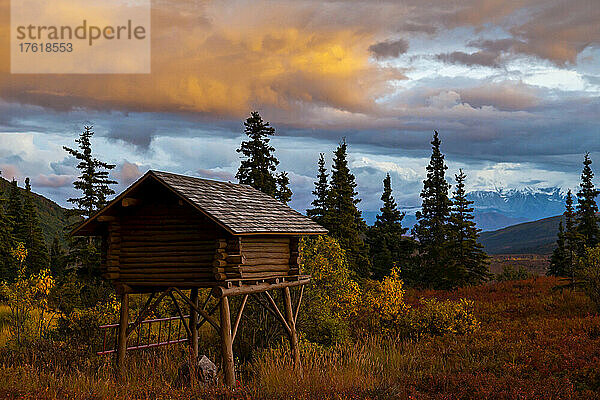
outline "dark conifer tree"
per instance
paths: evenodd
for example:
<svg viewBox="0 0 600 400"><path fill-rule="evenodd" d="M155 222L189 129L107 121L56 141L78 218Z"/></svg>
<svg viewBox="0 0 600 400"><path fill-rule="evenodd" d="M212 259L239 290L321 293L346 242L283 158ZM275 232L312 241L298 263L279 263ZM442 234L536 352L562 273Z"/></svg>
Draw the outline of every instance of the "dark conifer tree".
<svg viewBox="0 0 600 400"><path fill-rule="evenodd" d="M402 221L405 215L399 211L392 192L391 182L391 178L388 172L383 181L383 192L381 198L383 204L373 226L369 228L367 237L372 265L373 277L376 279L381 279L388 275L393 267L397 264L404 268L412 250L413 245L412 241L402 236L409 230L402 226Z"/></svg>
<svg viewBox="0 0 600 400"><path fill-rule="evenodd" d="M363 239L367 227L356 205L361 201L357 197L355 178L348 167L347 154L347 144L344 138L334 153L334 157L330 184L329 195L327 201L327 212L324 219L324 226L329 230L329 234L338 240L340 244L346 251L350 267L359 277L370 277L370 263L368 255L368 247Z"/></svg>
<svg viewBox="0 0 600 400"><path fill-rule="evenodd" d="M325 161L324 154L321 152L318 163L318 171L317 180L315 183L315 188L312 193L315 197L311 204L313 208L307 210L307 215L319 224L324 224L324 219L327 209L327 201L329 193L328 175L325 165Z"/></svg>
<svg viewBox="0 0 600 400"><path fill-rule="evenodd" d="M429 165L427 167L427 177L424 181L424 187L421 193L422 203L422 209L416 214L417 223L413 229L413 234L419 242L420 266L412 272L411 279L418 285L441 288L452 286L446 268L450 260L450 256L448 247L449 225L451 202L448 196L450 186L445 177L446 166L443 155L440 150L441 141L436 130L432 142L432 153Z"/></svg>
<svg viewBox="0 0 600 400"><path fill-rule="evenodd" d="M83 217L88 217L107 204L107 198L116 192L109 186L118 183L109 178L109 171L115 168L115 165L106 163L94 157L92 150L91 139L94 133L91 126L86 126L76 141L78 148L74 149L63 146L65 150L79 161L77 167L81 173L73 184L75 188L81 192L81 197L68 199L75 207L73 214ZM80 269L87 272L88 277L92 277L99 272L99 242L91 238L73 238L69 246L68 261Z"/></svg>
<svg viewBox="0 0 600 400"><path fill-rule="evenodd" d="M110 186L118 183L109 178L109 171L115 168L115 165L106 163L99 160L93 156L92 151L91 139L94 134L92 126L85 126L83 131L75 141L78 145L78 150L63 146L64 150L80 161L77 166L81 174L73 184L76 189L82 192L82 196L77 198L71 198L67 201L74 204L78 215L88 217L107 204L107 198L116 193Z"/></svg>
<svg viewBox="0 0 600 400"><path fill-rule="evenodd" d="M584 158L583 166L584 165L581 176L580 190L577 194L578 199L577 210L577 231L581 236L581 245L579 251L583 252L584 246L590 247L594 247L600 243L600 229L598 225L598 218L596 214L599 210L596 202L596 198L600 193L595 187L593 182L594 174L591 168L592 162L587 152Z"/></svg>
<svg viewBox="0 0 600 400"><path fill-rule="evenodd" d="M581 241L581 236L577 229L577 216L574 208L573 197L571 190L568 190L566 199L564 216L565 224L565 230L564 235L566 258L566 268L565 272L571 277L572 283L574 283L575 275L575 258L577 254L578 245Z"/></svg>
<svg viewBox="0 0 600 400"><path fill-rule="evenodd" d="M288 186L290 181L285 172L278 174L276 172L279 162L274 154L275 149L269 144L270 140L269 136L275 135L275 130L269 123L264 121L258 112L252 112L250 116L244 123L245 133L250 139L246 141L242 141L241 145L237 152L242 154L245 159L242 160L239 168L236 177L240 183L249 185L261 191L266 194L286 203L291 199L292 193Z"/></svg>
<svg viewBox="0 0 600 400"><path fill-rule="evenodd" d="M547 275L550 276L561 276L563 277L568 275L567 269L568 259L568 254L566 248L565 232L562 220L559 223L556 245L557 245L552 254L550 260L550 264L548 268Z"/></svg>
<svg viewBox="0 0 600 400"><path fill-rule="evenodd" d="M274 197L280 201L286 204L291 200L292 196L292 192L289 186L289 178L287 172L279 172L276 177L276 186L277 184L276 192Z"/></svg>
<svg viewBox="0 0 600 400"><path fill-rule="evenodd" d="M23 221L26 233L25 240L25 246L28 250L27 263L28 267L33 271L37 272L48 267L48 252L39 223L37 208L34 201L29 178L25 178L25 192L23 204Z"/></svg>
<svg viewBox="0 0 600 400"><path fill-rule="evenodd" d="M58 237L55 236L51 245L49 253L49 262L50 266L53 276L63 276L65 271L65 256L64 251L59 241Z"/></svg>
<svg viewBox="0 0 600 400"><path fill-rule="evenodd" d="M13 280L16 274L15 267L10 252L14 244L14 238L12 234L12 225L11 220L6 211L7 204L7 200L4 196L4 192L0 192L0 281L8 281Z"/></svg>
<svg viewBox="0 0 600 400"><path fill-rule="evenodd" d="M458 175L455 175L456 185L453 195L450 223L453 260L450 266L449 283L451 287L480 284L489 278L488 258L486 254L483 250L483 246L478 242L479 230L473 220L473 202L467 199L466 195L465 184L466 176L461 168Z"/></svg>
<svg viewBox="0 0 600 400"><path fill-rule="evenodd" d="M13 235L16 242L25 243L26 241L26 228L24 222L24 214L22 194L20 189L18 188L17 181L13 178L10 189L7 207L7 213L11 221Z"/></svg>

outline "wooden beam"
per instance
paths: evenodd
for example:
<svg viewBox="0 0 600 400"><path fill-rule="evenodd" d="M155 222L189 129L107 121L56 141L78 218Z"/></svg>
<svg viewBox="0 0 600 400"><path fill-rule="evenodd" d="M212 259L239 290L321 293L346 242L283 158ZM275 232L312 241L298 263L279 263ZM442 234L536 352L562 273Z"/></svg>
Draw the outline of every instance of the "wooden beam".
<svg viewBox="0 0 600 400"><path fill-rule="evenodd" d="M174 296L172 292L169 293L169 294L175 306L179 316L182 324L186 330L187 335L189 340L192 336L192 333L189 327L181 309L178 302Z"/></svg>
<svg viewBox="0 0 600 400"><path fill-rule="evenodd" d="M190 312L189 329L191 332L191 338L190 336L191 343L191 347L194 363L198 360L198 327L197 329L198 322L198 311L197 313L199 299L198 294L198 288L192 288L191 291L190 300L196 307L190 307Z"/></svg>
<svg viewBox="0 0 600 400"><path fill-rule="evenodd" d="M222 357L223 361L222 361L224 372L226 385L232 387L235 385L235 367L233 355L233 344L231 328L230 311L228 297L223 297L220 302L221 335Z"/></svg>
<svg viewBox="0 0 600 400"><path fill-rule="evenodd" d="M217 331L217 333L221 329L218 324L211 315L204 310L198 308L197 305L193 304L191 301L179 288L175 287L176 288L173 288L179 295L183 300L187 302L189 306L193 308L209 322Z"/></svg>
<svg viewBox="0 0 600 400"><path fill-rule="evenodd" d="M124 364L126 351L127 347L128 329L129 298L127 293L123 293L121 296L120 319L119 326L118 338L117 357L117 373L120 379L124 379Z"/></svg>
<svg viewBox="0 0 600 400"><path fill-rule="evenodd" d="M172 288L169 288L163 292L154 302L151 306L147 307L141 311L136 320L127 330L127 336L128 336L139 326L147 315L148 315L156 309L164 297L169 294L172 290Z"/></svg>
<svg viewBox="0 0 600 400"><path fill-rule="evenodd" d="M232 342L236 341L235 340L236 335L242 316L247 300L249 295L247 294L246 294L243 299L239 310L236 319L233 329L232 336Z"/></svg>
<svg viewBox="0 0 600 400"><path fill-rule="evenodd" d="M296 324L300 307L302 300L304 290L304 286L301 286L301 288L297 304L296 309L294 315L294 324Z"/></svg>
<svg viewBox="0 0 600 400"><path fill-rule="evenodd" d="M292 336L292 329L288 324L283 315L277 306L277 304L273 298L269 292L264 292L265 295L271 304L271 306L275 312L276 317L280 319L279 320L287 332L290 337Z"/></svg>
<svg viewBox="0 0 600 400"><path fill-rule="evenodd" d="M253 294L262 292L273 289L280 289L286 287L291 287L304 285L310 282L309 276L301 279L293 281L287 281L276 283L260 282L253 285L245 284L241 286L235 286L230 288L226 288L221 286L217 286L212 290L215 297L219 298L227 296L246 294Z"/></svg>
<svg viewBox="0 0 600 400"><path fill-rule="evenodd" d="M293 313L291 297L290 288L286 287L282 289L284 297L285 318L289 329L289 337L290 347L294 363L294 367L298 370L301 368L300 361L300 352L298 342L298 338L295 325L295 321Z"/></svg>
<svg viewBox="0 0 600 400"><path fill-rule="evenodd" d="M118 220L118 218L114 216L106 215L102 215L97 218L98 223L99 222L106 223L110 222L114 222Z"/></svg>
<svg viewBox="0 0 600 400"><path fill-rule="evenodd" d="M135 206L140 204L142 202L138 199L132 198L130 198L127 197L122 199L121 203L123 207L130 207Z"/></svg>

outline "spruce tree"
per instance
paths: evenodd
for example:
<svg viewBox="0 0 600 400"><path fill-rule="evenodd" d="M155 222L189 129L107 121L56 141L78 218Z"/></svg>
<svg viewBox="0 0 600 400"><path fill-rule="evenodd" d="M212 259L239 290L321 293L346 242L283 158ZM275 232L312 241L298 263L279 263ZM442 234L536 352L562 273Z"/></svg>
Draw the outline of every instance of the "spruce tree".
<svg viewBox="0 0 600 400"><path fill-rule="evenodd" d="M367 237L372 265L373 277L376 279L382 279L389 274L394 265L399 264L404 268L412 249L412 242L403 236L409 229L402 227L402 221L405 215L399 211L392 193L391 178L388 172L383 181L383 192L381 198L383 204L373 226L369 228Z"/></svg>
<svg viewBox="0 0 600 400"><path fill-rule="evenodd" d="M283 172L276 174L277 167L279 163L278 159L274 156L275 149L269 144L271 136L275 135L275 130L269 123L264 121L257 111L251 113L250 117L244 122L244 132L250 139L246 141L242 141L241 145L236 151L242 154L244 158L241 162L237 172L236 177L240 183L249 185L266 194L286 203L291 199L292 193L289 187L289 180L287 173Z"/></svg>
<svg viewBox="0 0 600 400"><path fill-rule="evenodd" d="M357 276L364 278L370 276L370 262L368 256L368 248L363 239L366 229L366 225L356 205L361 201L357 197L355 178L348 167L347 154L347 144L344 138L334 153L330 188L327 203L327 210L324 220L324 226L328 229L331 236L337 239L346 252L350 266Z"/></svg>
<svg viewBox="0 0 600 400"><path fill-rule="evenodd" d="M292 196L292 192L289 186L289 178L287 172L279 172L276 177L276 186L277 184L276 192L274 197L280 201L286 204L291 200Z"/></svg>
<svg viewBox="0 0 600 400"><path fill-rule="evenodd" d="M106 163L94 157L92 149L91 139L94 133L91 126L85 126L83 131L75 141L79 147L75 149L64 146L65 150L79 161L77 167L81 173L73 184L75 188L81 192L81 197L67 199L76 206L72 213L82 217L89 217L107 204L107 198L116 192L109 186L118 183L109 178L109 171L115 168L115 165ZM87 272L88 278L93 276L99 272L99 244L97 239L76 237L72 239L69 248L68 260L80 269Z"/></svg>
<svg viewBox="0 0 600 400"><path fill-rule="evenodd" d="M548 268L547 275L550 276L559 276L563 277L568 275L567 271L568 257L566 247L565 232L562 220L559 223L556 245L557 245L552 254L550 260L550 264Z"/></svg>
<svg viewBox="0 0 600 400"><path fill-rule="evenodd" d="M578 245L581 241L581 236L577 229L577 216L573 204L573 196L570 188L567 193L564 216L565 224L565 228L564 237L566 257L565 264L565 273L571 277L572 283L574 283L575 275L575 258L577 254Z"/></svg>
<svg viewBox="0 0 600 400"><path fill-rule="evenodd" d="M49 263L51 270L53 276L63 276L65 271L65 256L64 251L61 245L57 236L55 236L51 245L49 253Z"/></svg>
<svg viewBox="0 0 600 400"><path fill-rule="evenodd" d="M17 182L14 178L11 182L7 207L7 213L11 221L13 235L16 242L25 243L26 241L26 228L24 222L24 213L21 189L18 188Z"/></svg>
<svg viewBox="0 0 600 400"><path fill-rule="evenodd" d="M69 198L67 201L75 205L77 214L85 217L89 217L107 204L107 198L116 193L110 186L118 183L109 178L109 171L115 168L115 165L103 162L94 157L92 150L91 138L94 134L92 126L85 126L83 131L75 141L78 145L78 149L74 149L64 146L62 148L78 160L77 168L81 174L73 184L76 189L82 192L82 196L77 198Z"/></svg>
<svg viewBox="0 0 600 400"><path fill-rule="evenodd" d="M453 256L448 279L449 286L454 287L466 285L475 285L481 283L489 278L488 258L481 245L478 240L480 230L478 229L473 221L473 202L467 199L466 195L465 184L466 176L461 168L458 175L455 175L456 187L453 194L451 214L450 216L451 242Z"/></svg>
<svg viewBox="0 0 600 400"><path fill-rule="evenodd" d="M311 204L313 208L307 210L307 215L319 224L324 224L324 219L327 209L327 202L329 191L328 177L327 170L325 166L325 161L324 154L320 153L318 164L317 182L314 182L316 188L311 192L315 197Z"/></svg>
<svg viewBox="0 0 600 400"><path fill-rule="evenodd" d="M28 267L33 271L37 272L48 267L48 252L45 244L43 235L39 223L39 219L36 206L34 201L29 178L25 178L25 192L23 204L23 221L26 233L25 240L25 246L28 250L27 263Z"/></svg>
<svg viewBox="0 0 600 400"><path fill-rule="evenodd" d="M451 202L448 196L450 186L445 177L446 166L443 155L440 150L441 141L436 130L432 142L432 153L429 165L427 167L427 178L423 181L424 186L420 195L422 199L422 209L416 214L417 223L413 229L413 234L419 242L420 264L419 268L413 272L411 278L417 285L442 288L452 286L446 268L450 260L450 256L448 247L449 225Z"/></svg>
<svg viewBox="0 0 600 400"><path fill-rule="evenodd" d="M10 218L6 212L7 200L5 197L3 192L0 192L0 281L10 281L16 276L15 266L12 260L11 254L11 250L14 245L14 238L12 234L12 224Z"/></svg>
<svg viewBox="0 0 600 400"><path fill-rule="evenodd" d="M598 225L598 218L596 215L598 208L596 201L596 197L600 194L600 191L596 189L593 182L594 174L591 168L592 162L587 152L584 157L583 168L581 176L580 190L577 194L578 199L577 210L577 231L581 236L582 239L579 251L583 253L585 246L590 247L594 247L600 243L600 229Z"/></svg>

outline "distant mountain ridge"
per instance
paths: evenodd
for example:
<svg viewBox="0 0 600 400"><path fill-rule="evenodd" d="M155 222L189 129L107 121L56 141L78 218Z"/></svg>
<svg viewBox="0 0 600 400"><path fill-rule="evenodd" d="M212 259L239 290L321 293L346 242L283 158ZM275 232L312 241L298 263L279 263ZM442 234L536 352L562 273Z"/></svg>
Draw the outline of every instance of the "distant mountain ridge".
<svg viewBox="0 0 600 400"><path fill-rule="evenodd" d="M543 188L503 189L484 191L475 191L467 193L467 198L473 202L475 221L478 227L484 231L492 231L520 223L537 220L558 215L563 213L566 194L562 189L555 187ZM404 226L411 228L416 222L415 212L420 209L417 207L401 208L406 215L403 221ZM364 211L363 216L369 225L374 224L378 211Z"/></svg>

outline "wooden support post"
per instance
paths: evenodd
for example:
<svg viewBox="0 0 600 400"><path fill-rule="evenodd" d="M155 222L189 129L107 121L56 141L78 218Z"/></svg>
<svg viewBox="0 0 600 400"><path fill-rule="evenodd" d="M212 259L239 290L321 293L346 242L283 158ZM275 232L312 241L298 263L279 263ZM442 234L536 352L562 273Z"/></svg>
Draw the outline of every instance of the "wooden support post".
<svg viewBox="0 0 600 400"><path fill-rule="evenodd" d="M120 378L123 378L124 374L124 365L125 355L127 347L127 341L128 315L129 309L128 305L129 301L128 293L122 293L121 296L120 319L119 326L118 338L117 357L117 373Z"/></svg>
<svg viewBox="0 0 600 400"><path fill-rule="evenodd" d="M231 327L230 311L228 297L223 297L220 301L220 317L221 337L222 357L222 361L225 380L225 384L231 387L235 386L235 370L233 354L233 345Z"/></svg>
<svg viewBox="0 0 600 400"><path fill-rule="evenodd" d="M198 314L197 310L199 297L197 288L193 288L191 291L191 302L197 307L190 307L190 313L189 326L191 333L190 343L194 362L196 362L198 358L198 353L199 349L198 344L198 327L197 329L198 321Z"/></svg>
<svg viewBox="0 0 600 400"><path fill-rule="evenodd" d="M284 299L285 317L289 328L288 333L290 344L294 365L296 369L300 370L301 367L300 354L298 342L298 338L295 323L294 312L292 308L292 303L290 289L288 286L283 289Z"/></svg>

